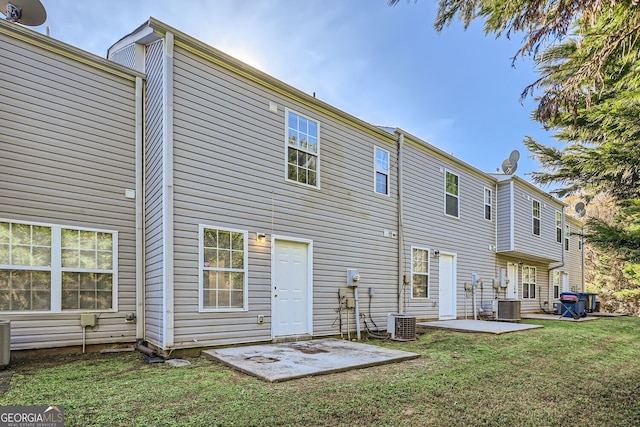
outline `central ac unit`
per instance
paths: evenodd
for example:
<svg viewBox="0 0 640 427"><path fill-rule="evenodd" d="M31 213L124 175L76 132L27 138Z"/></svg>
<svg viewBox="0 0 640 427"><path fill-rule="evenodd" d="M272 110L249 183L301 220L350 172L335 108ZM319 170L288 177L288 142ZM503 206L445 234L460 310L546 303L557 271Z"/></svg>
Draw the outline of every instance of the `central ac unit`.
<svg viewBox="0 0 640 427"><path fill-rule="evenodd" d="M391 339L406 341L416 339L416 318L417 317L403 314L388 314L387 330L391 335Z"/></svg>
<svg viewBox="0 0 640 427"><path fill-rule="evenodd" d="M497 302L497 314L496 316L497 320L514 321L520 321L521 304L521 300L512 300L506 299L502 300L498 299Z"/></svg>

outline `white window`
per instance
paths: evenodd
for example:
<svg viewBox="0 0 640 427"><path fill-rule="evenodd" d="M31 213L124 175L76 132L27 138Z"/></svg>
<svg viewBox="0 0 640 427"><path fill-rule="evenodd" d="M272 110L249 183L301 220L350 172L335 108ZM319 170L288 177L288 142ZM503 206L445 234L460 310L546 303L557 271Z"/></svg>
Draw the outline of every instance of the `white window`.
<svg viewBox="0 0 640 427"><path fill-rule="evenodd" d="M286 179L311 186L319 187L319 123L295 113L287 110L286 119L286 126L287 130L286 135Z"/></svg>
<svg viewBox="0 0 640 427"><path fill-rule="evenodd" d="M491 221L492 219L492 190L488 188L484 187L484 218L487 220Z"/></svg>
<svg viewBox="0 0 640 427"><path fill-rule="evenodd" d="M560 293L560 278L561 274L560 271L555 270L552 277L553 283L553 298L555 299L559 299Z"/></svg>
<svg viewBox="0 0 640 427"><path fill-rule="evenodd" d="M375 192L386 195L389 195L389 152L385 150L375 147L375 172L374 180Z"/></svg>
<svg viewBox="0 0 640 427"><path fill-rule="evenodd" d="M524 266L522 272L523 295L523 299L536 299L536 267Z"/></svg>
<svg viewBox="0 0 640 427"><path fill-rule="evenodd" d="M14 312L37 311L59 312L64 311L108 311L117 310L117 232L12 221L0 221L0 311L10 311Z"/></svg>
<svg viewBox="0 0 640 427"><path fill-rule="evenodd" d="M562 243L562 214L559 210L555 212L556 232L556 239L557 243Z"/></svg>
<svg viewBox="0 0 640 427"><path fill-rule="evenodd" d="M446 170L445 177L445 211L446 215L452 216L458 218L459 216L459 176Z"/></svg>
<svg viewBox="0 0 640 427"><path fill-rule="evenodd" d="M248 265L247 261L248 233L244 231L233 230L204 226L200 225L200 311L242 311L247 309L247 286L248 280L247 271Z"/></svg>
<svg viewBox="0 0 640 427"><path fill-rule="evenodd" d="M430 266L429 249L425 248L412 247L412 269L411 274L412 298L429 298L429 276Z"/></svg>
<svg viewBox="0 0 640 427"><path fill-rule="evenodd" d="M541 205L539 201L533 199L532 204L532 234L540 236L541 211Z"/></svg>
<svg viewBox="0 0 640 427"><path fill-rule="evenodd" d="M565 225L565 231L564 242L565 250L568 251L570 250L570 239L569 241L570 235L570 225L566 224L568 225Z"/></svg>

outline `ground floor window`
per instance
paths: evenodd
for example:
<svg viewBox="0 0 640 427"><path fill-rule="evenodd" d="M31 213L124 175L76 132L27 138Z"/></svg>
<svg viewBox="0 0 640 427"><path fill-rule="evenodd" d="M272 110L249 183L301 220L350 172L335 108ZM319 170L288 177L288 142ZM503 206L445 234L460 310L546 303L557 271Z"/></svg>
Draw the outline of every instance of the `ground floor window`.
<svg viewBox="0 0 640 427"><path fill-rule="evenodd" d="M522 279L523 289L523 295L522 293L524 299L536 299L536 267L524 266L522 274L523 280Z"/></svg>
<svg viewBox="0 0 640 427"><path fill-rule="evenodd" d="M248 235L247 231L242 231L200 226L200 311L229 311L246 310L247 304L247 259Z"/></svg>
<svg viewBox="0 0 640 427"><path fill-rule="evenodd" d="M413 247L412 250L412 274L411 278L412 294L412 298L429 298L429 289L428 285L429 281L429 249Z"/></svg>
<svg viewBox="0 0 640 427"><path fill-rule="evenodd" d="M553 274L553 298L555 299L559 299L560 293L560 281L561 273L558 271L554 271Z"/></svg>
<svg viewBox="0 0 640 427"><path fill-rule="evenodd" d="M58 311L113 310L117 308L115 298L117 287L117 232L12 221L0 221L0 311L26 312L31 311Z"/></svg>

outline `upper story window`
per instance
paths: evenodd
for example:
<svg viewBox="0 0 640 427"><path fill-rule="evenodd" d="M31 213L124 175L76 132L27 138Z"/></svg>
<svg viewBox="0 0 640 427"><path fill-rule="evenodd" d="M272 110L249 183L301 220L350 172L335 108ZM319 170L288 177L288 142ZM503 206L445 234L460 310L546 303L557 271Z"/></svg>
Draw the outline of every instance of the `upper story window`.
<svg viewBox="0 0 640 427"><path fill-rule="evenodd" d="M375 147L375 173L374 180L375 192L386 195L389 195L389 152L385 150Z"/></svg>
<svg viewBox="0 0 640 427"><path fill-rule="evenodd" d="M562 243L562 214L559 210L555 212L556 232L556 239L557 243Z"/></svg>
<svg viewBox="0 0 640 427"><path fill-rule="evenodd" d="M295 113L287 110L286 118L287 140L286 179L311 186L318 187L319 183L319 123Z"/></svg>
<svg viewBox="0 0 640 427"><path fill-rule="evenodd" d="M540 235L541 213L541 205L539 201L535 200L533 200L532 205L532 224L533 222L532 233L535 235Z"/></svg>
<svg viewBox="0 0 640 427"><path fill-rule="evenodd" d="M492 190L488 188L484 187L484 218L487 220L491 221L492 219Z"/></svg>
<svg viewBox="0 0 640 427"><path fill-rule="evenodd" d="M522 276L523 292L522 294L524 299L536 299L536 292L537 274L536 267L524 266L522 272Z"/></svg>
<svg viewBox="0 0 640 427"><path fill-rule="evenodd" d="M244 231L231 230L200 226L200 311L241 311L247 308L247 273L248 265L247 261L248 233Z"/></svg>
<svg viewBox="0 0 640 427"><path fill-rule="evenodd" d="M27 312L47 311L51 312L92 310L117 310L117 232L19 222L0 221L0 311Z"/></svg>
<svg viewBox="0 0 640 427"><path fill-rule="evenodd" d="M569 239L570 235L570 225L566 224L568 225L565 225L565 233L564 242L565 250L568 251L570 250L570 243Z"/></svg>
<svg viewBox="0 0 640 427"><path fill-rule="evenodd" d="M412 250L412 273L411 278L412 294L412 298L429 298L429 291L428 287L429 279L429 249L413 247Z"/></svg>
<svg viewBox="0 0 640 427"><path fill-rule="evenodd" d="M445 211L446 215L452 216L458 218L459 216L459 176L446 170L445 177Z"/></svg>

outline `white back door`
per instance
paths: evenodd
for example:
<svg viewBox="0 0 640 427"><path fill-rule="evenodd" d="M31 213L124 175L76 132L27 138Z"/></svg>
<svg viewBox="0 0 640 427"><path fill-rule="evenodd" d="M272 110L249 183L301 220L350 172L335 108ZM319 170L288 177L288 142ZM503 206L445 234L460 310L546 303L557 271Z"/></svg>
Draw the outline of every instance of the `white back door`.
<svg viewBox="0 0 640 427"><path fill-rule="evenodd" d="M446 254L441 252L439 258L439 319L441 320L456 319L456 269L455 254Z"/></svg>

